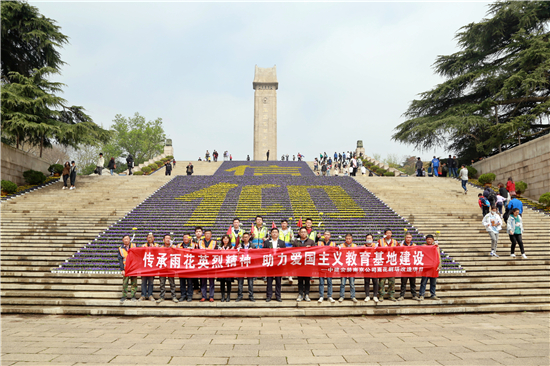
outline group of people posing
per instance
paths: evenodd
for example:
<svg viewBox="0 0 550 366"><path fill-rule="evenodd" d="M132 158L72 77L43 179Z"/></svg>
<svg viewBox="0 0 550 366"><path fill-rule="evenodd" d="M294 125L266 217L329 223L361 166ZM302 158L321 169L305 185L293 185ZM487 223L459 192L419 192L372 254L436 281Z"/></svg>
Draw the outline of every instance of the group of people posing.
<svg viewBox="0 0 550 366"><path fill-rule="evenodd" d="M213 239L211 230L204 230L200 227L195 228L194 236L185 233L181 243L176 244L169 234L164 236L162 245L156 243L153 233L149 233L147 240L141 247L155 247L216 250L301 247L326 246L346 248L362 246L377 247L415 246L411 234L407 233L403 241L399 242L392 237L392 230L386 229L382 238L375 240L373 234L367 234L363 242L355 244L352 234L346 234L344 243L338 244L331 239L331 233L325 230L322 234L313 230L311 218L306 219L306 225L299 228L296 238L286 219L281 221L281 230L275 227L268 229L261 216L257 216L249 233L242 229L239 218L234 218L232 226L219 242ZM131 240L128 234L123 239L123 245L119 247L118 255L120 267L124 277L123 282L121 303L125 302L129 291L132 302L148 300L160 303L165 300L166 292L165 284L168 278L172 302L192 301L194 292L200 279L201 302L214 302L215 278L179 278L180 296L179 301L176 294L176 283L174 277L159 277L160 288L160 297L156 300L153 295L153 285L154 277L141 277L141 297L135 298L137 287L137 277L125 276L124 270L129 249L137 246ZM374 303L382 302L387 294L390 301L404 301L407 283L408 281L413 300L423 301L428 280L430 283L430 300L440 300L436 295L436 277L421 277L419 293L417 291L415 277L402 277L399 297L395 298L395 277L377 278L364 276L365 302L370 301L370 286L372 282ZM232 283L237 280L237 302L243 300L244 282L245 278L217 278L220 283L221 302L231 302ZM266 302L273 300L273 282L275 282L275 300L281 302L282 277L266 277ZM341 277L338 302L344 302L347 282L349 287L351 300L357 304L355 284L355 277ZM297 277L298 293L297 302L311 301L310 296L311 277ZM319 303L323 302L325 297L324 288L327 283L327 299L333 304L333 278L321 278L319 280ZM254 302L254 278L247 278L248 300ZM432 235L427 235L425 245L438 245ZM438 258L438 272L441 267L440 257ZM293 277L288 277L289 284L294 282Z"/></svg>

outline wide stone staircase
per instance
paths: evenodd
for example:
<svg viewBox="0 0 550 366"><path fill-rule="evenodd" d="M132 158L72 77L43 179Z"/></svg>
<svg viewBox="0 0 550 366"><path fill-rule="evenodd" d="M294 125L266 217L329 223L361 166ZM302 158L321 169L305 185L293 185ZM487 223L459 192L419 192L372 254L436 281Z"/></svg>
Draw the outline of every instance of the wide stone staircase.
<svg viewBox="0 0 550 366"><path fill-rule="evenodd" d="M51 273L56 267L124 216L133 208L169 181L162 170L150 176L120 177L78 177L76 191L61 190L61 183L1 204L1 312L6 313L176 316L337 316L379 314L416 314L550 310L550 218L526 210L524 216L526 232L524 238L528 260L512 259L506 255L509 249L508 237L502 233L499 245L500 258L488 258L490 240L481 223L481 212L477 205L477 190L471 188L467 197L460 193L460 182L450 179L357 177L357 180L425 234L441 231L440 246L466 268L466 274L442 274L438 281L438 301L425 300L421 303L411 300L409 291L406 300L395 303L387 300L376 305L371 301L354 304L349 300L349 287L346 292L347 299L342 303L317 303L318 279L311 286L311 302L296 303L297 282L283 281L283 303L265 302L265 282L258 278L255 284L256 302L221 303L216 281L216 303L198 303L199 295L195 296L195 301L176 304L168 300L159 305L149 301L119 303L122 279L120 275L79 273ZM220 163L193 162L196 174L211 175ZM356 279L357 299L364 300L363 279ZM186 161L180 161L172 175L185 174ZM334 279L334 294L337 298L340 280ZM153 292L158 298L158 278ZM236 297L236 281L231 299ZM397 279L396 290L400 287Z"/></svg>
<svg viewBox="0 0 550 366"><path fill-rule="evenodd" d="M438 280L437 293L445 304L464 307L465 311L515 311L550 310L550 217L526 208L523 214L525 232L523 238L527 259L521 259L519 246L515 246L516 258L510 258L510 240L504 227L500 233L497 252L499 258L489 256L491 245L489 236L481 222L482 214L477 202L477 196L482 190L468 184L468 194L464 194L459 180L448 178L395 177L397 178L357 176L357 180L418 229L423 235L440 233L439 239L440 247L462 265L467 272L463 274L444 274Z"/></svg>

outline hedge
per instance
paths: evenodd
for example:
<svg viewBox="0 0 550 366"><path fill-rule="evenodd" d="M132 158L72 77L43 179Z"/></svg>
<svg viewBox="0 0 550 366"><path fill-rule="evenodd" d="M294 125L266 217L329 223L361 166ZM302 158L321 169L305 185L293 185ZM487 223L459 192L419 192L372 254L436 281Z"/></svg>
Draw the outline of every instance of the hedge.
<svg viewBox="0 0 550 366"><path fill-rule="evenodd" d="M45 174L39 171L32 170L28 170L23 173L23 176L25 180L28 184L35 185L41 184L45 182L46 178L47 178Z"/></svg>
<svg viewBox="0 0 550 366"><path fill-rule="evenodd" d="M156 161L155 164L159 167L165 164L163 163L165 162L158 160L160 161Z"/></svg>
<svg viewBox="0 0 550 366"><path fill-rule="evenodd" d="M142 172L146 174L151 172L151 168L148 166L144 166L146 167L142 167L141 170Z"/></svg>
<svg viewBox="0 0 550 366"><path fill-rule="evenodd" d="M477 175L478 173L476 169L470 166L467 166L468 174L469 179L473 179L477 178Z"/></svg>
<svg viewBox="0 0 550 366"><path fill-rule="evenodd" d="M136 171L138 172L134 172L133 175L144 175L144 172L142 171ZM142 169L143 171L143 168Z"/></svg>
<svg viewBox="0 0 550 366"><path fill-rule="evenodd" d="M154 163L151 164L147 166L153 171L158 169L158 166Z"/></svg>
<svg viewBox="0 0 550 366"><path fill-rule="evenodd" d="M17 184L14 183L8 180L1 180L1 189L8 194L12 194L16 192L17 190Z"/></svg>
<svg viewBox="0 0 550 366"><path fill-rule="evenodd" d="M493 173L484 173L486 174L482 174L478 179L478 181L482 184L490 184L496 179L496 175Z"/></svg>
<svg viewBox="0 0 550 366"><path fill-rule="evenodd" d="M174 157L171 155L170 155L166 157L167 159L172 160Z"/></svg>
<svg viewBox="0 0 550 366"><path fill-rule="evenodd" d="M63 165L59 164L53 164L48 168L48 172L53 173L51 172L56 173L61 175L63 171Z"/></svg>
<svg viewBox="0 0 550 366"><path fill-rule="evenodd" d="M517 181L519 182L515 182L516 193L520 194L525 192L526 191L528 187L527 183L526 183L522 181Z"/></svg>
<svg viewBox="0 0 550 366"><path fill-rule="evenodd" d="M396 175L392 172L389 171L384 174L386 176L394 176Z"/></svg>
<svg viewBox="0 0 550 366"><path fill-rule="evenodd" d="M539 199L539 202L545 205L546 206L550 206L550 192L545 192L547 193L542 194Z"/></svg>

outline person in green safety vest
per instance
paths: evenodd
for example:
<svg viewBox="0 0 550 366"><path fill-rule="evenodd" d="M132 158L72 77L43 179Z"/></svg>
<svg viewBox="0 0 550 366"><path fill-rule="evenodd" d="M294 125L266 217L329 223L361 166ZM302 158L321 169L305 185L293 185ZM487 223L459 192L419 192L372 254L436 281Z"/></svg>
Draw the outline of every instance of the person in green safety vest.
<svg viewBox="0 0 550 366"><path fill-rule="evenodd" d="M253 248L263 248L263 245L266 238L268 238L268 230L263 221L263 217L259 215L255 217L255 223L252 227L251 233L252 243Z"/></svg>
<svg viewBox="0 0 550 366"><path fill-rule="evenodd" d="M240 227L240 219L238 218L234 218L233 221L233 225L229 233L229 235L231 239L231 246L234 247L238 244L239 244L242 237L245 231Z"/></svg>
<svg viewBox="0 0 550 366"><path fill-rule="evenodd" d="M288 222L287 220L282 220L281 222L280 239L284 241L287 248L292 247L294 238L294 234L292 229L289 227Z"/></svg>
<svg viewBox="0 0 550 366"><path fill-rule="evenodd" d="M321 234L314 231L312 226L313 224L313 222L311 218L307 218L306 221L306 227L308 235L308 238L312 240L316 243L320 239L321 235Z"/></svg>

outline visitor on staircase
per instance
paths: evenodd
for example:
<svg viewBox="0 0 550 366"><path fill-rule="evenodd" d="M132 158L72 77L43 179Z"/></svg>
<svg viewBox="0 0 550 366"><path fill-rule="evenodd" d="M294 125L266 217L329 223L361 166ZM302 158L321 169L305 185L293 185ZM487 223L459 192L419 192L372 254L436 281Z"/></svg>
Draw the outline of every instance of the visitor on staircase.
<svg viewBox="0 0 550 366"><path fill-rule="evenodd" d="M125 267L126 261L128 254L130 248L135 248L135 244L131 242L130 235L125 235L122 240L123 241L123 245L119 247L118 256L119 266L123 276L122 296L120 301L121 305L127 299L128 287L128 283L131 282L131 301L136 301L135 296L137 289L137 277L135 276L127 277L125 274Z"/></svg>
<svg viewBox="0 0 550 366"><path fill-rule="evenodd" d="M114 157L111 157L111 158L108 164L108 169L110 170L110 174L113 175L114 175L114 170L116 169L116 165Z"/></svg>
<svg viewBox="0 0 550 366"><path fill-rule="evenodd" d="M131 175L133 174L132 170L134 165L134 160L132 155L130 154L129 153L126 159L129 175Z"/></svg>
<svg viewBox="0 0 550 366"><path fill-rule="evenodd" d="M67 180L68 181L70 174L70 168L71 170L70 164L67 160L64 164L63 170L62 173L63 181L64 185L63 185L62 189L66 189L70 188L68 186Z"/></svg>
<svg viewBox="0 0 550 366"><path fill-rule="evenodd" d="M172 165L171 165L170 161L167 161L165 164L165 176L171 176L172 169Z"/></svg>
<svg viewBox="0 0 550 366"><path fill-rule="evenodd" d="M415 162L415 166L417 173L416 177L422 177L423 175L423 164L420 157L418 157L416 163Z"/></svg>
<svg viewBox="0 0 550 366"><path fill-rule="evenodd" d="M96 170L98 175L102 175L102 170L104 167L104 160L103 155L101 152L97 161Z"/></svg>
<svg viewBox="0 0 550 366"><path fill-rule="evenodd" d="M488 232L491 239L491 251L489 255L495 257L500 257L496 253L498 242L499 232L502 228L502 221L500 215L498 214L496 206L492 205L489 213L483 218L482 223L486 228L487 232Z"/></svg>
<svg viewBox="0 0 550 366"><path fill-rule="evenodd" d="M188 166L186 168L186 172L188 176L192 175L193 173L193 166L191 162L189 162Z"/></svg>
<svg viewBox="0 0 550 366"><path fill-rule="evenodd" d="M77 172L75 161L73 161L71 162L70 173L70 183L71 185L70 190L72 190L76 189L75 184Z"/></svg>
<svg viewBox="0 0 550 366"><path fill-rule="evenodd" d="M524 231L522 219L519 208L513 208L507 222L507 228L511 243L511 257L515 259L515 249L516 243L519 244L520 249L522 256L522 258L527 259L524 249L524 247L522 239L522 235Z"/></svg>
<svg viewBox="0 0 550 366"><path fill-rule="evenodd" d="M464 194L468 194L466 193L468 192L466 184L468 183L468 171L464 164L463 166L462 164L460 172L460 177L462 185L463 191L464 189Z"/></svg>

